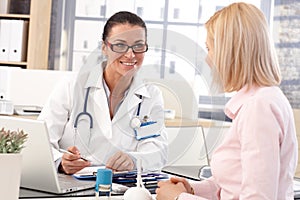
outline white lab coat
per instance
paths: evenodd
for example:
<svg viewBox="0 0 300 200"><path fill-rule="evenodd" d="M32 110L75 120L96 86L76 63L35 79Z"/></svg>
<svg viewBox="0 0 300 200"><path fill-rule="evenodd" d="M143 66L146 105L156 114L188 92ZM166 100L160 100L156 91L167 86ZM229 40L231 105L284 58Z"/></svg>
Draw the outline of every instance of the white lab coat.
<svg viewBox="0 0 300 200"><path fill-rule="evenodd" d="M92 161L92 164L99 165L104 165L111 156L119 150L126 152L134 158L141 157L143 169L154 170L160 169L167 163L167 136L164 123L163 98L161 92L156 86L143 83L135 77L123 102L111 121L110 117L107 98L103 85L103 68L100 66L96 66L89 70L83 73L79 73L78 77L59 85L53 92L44 107L38 119L45 120L49 130L50 140L53 147L53 154L55 162L61 158L62 154L58 150L59 148L66 149L70 146L75 145L85 157ZM157 121L157 123L144 127L138 129L138 133L143 135L160 133L160 136L139 141L135 139L133 129L130 125L131 119L136 116L138 105L141 101L140 118L147 116L152 121ZM77 133L75 133L74 124L75 119L78 114L83 111L85 95L88 87L91 87L88 97L87 110L91 115L93 119L93 128L89 129L90 121L86 115L81 115L78 121ZM142 99L138 96L142 94Z"/></svg>

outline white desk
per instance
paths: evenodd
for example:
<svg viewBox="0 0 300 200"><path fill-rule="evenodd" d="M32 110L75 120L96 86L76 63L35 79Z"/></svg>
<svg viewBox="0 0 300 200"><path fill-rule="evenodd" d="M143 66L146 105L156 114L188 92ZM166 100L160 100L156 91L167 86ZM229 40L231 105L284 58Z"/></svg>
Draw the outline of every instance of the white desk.
<svg viewBox="0 0 300 200"><path fill-rule="evenodd" d="M116 194L111 194L113 195L109 198L103 196L96 198L95 195L94 189L83 190L67 194L53 194L45 192L27 189L21 188L20 190L20 194L19 199L34 200L48 199L55 200L82 200L90 200L105 199L114 200L123 199L123 195L121 193L120 195ZM155 197L155 193L151 196Z"/></svg>
<svg viewBox="0 0 300 200"><path fill-rule="evenodd" d="M37 198L30 199L26 198L26 200L48 200L46 199L51 200L118 200L123 199L123 196L111 196L110 198L106 197L102 196L104 197L95 198L97 197L72 197L56 198L41 198L37 199ZM152 195L153 199L154 200L155 200L155 195Z"/></svg>
<svg viewBox="0 0 300 200"><path fill-rule="evenodd" d="M67 197L63 198L51 198L35 199L37 198L31 199L26 199L29 200L48 200L46 199L51 200L97 200L97 199L98 198L93 197ZM124 198L121 196L113 196L109 198L105 197L101 197L99 198L98 199L114 200L119 200Z"/></svg>
<svg viewBox="0 0 300 200"><path fill-rule="evenodd" d="M105 199L110 200L114 200L123 199L123 194L120 194L112 193L112 196L109 198L103 196L96 198L94 189L93 188L85 190L81 190L74 192L66 194L54 194L40 191L22 188L20 188L19 197L19 199L34 200L42 200L46 199L57 200L95 200L99 199L100 200ZM153 200L155 200L155 194L152 194L153 198Z"/></svg>

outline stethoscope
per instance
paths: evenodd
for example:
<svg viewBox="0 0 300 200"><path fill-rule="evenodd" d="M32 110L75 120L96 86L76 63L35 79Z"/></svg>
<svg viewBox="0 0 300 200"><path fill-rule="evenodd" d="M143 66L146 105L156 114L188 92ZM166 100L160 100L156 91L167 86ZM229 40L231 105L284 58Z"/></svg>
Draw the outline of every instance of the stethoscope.
<svg viewBox="0 0 300 200"><path fill-rule="evenodd" d="M86 93L84 102L84 106L83 111L78 114L75 119L74 126L75 129L77 129L79 118L84 115L88 116L89 117L90 125L90 129L93 128L93 118L91 114L87 112L87 107L88 97L90 90L91 87L88 87Z"/></svg>
<svg viewBox="0 0 300 200"><path fill-rule="evenodd" d="M151 125L157 123L157 121L148 121L148 117L146 116L144 116L143 120L140 119L140 115L141 105L142 102L143 101L139 102L137 111L136 116L131 119L130 125L133 130L134 130L135 138L138 141L150 138L152 138L160 136L160 134L158 133L142 136L141 137L138 133L138 129L141 127L143 127ZM88 98L90 90L91 87L88 87L86 93L84 103L83 111L78 114L77 115L74 122L74 128L77 129L78 125L79 118L85 115L88 116L90 123L90 129L94 128L93 127L93 119L92 115L88 112L87 111L87 106ZM142 96L143 95L139 95L139 98L142 100Z"/></svg>

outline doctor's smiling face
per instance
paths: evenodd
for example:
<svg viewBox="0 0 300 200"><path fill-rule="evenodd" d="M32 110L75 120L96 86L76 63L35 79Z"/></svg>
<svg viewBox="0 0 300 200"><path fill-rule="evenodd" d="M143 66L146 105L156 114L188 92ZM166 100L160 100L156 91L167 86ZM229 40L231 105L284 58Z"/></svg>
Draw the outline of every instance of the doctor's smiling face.
<svg viewBox="0 0 300 200"><path fill-rule="evenodd" d="M142 64L144 59L145 53L148 49L146 41L146 33L145 28L127 23L123 24L116 24L111 28L109 33L102 47L103 54L107 56L107 66L106 70L112 71L114 75L120 77L124 76L128 74L128 72L134 72L139 69Z"/></svg>

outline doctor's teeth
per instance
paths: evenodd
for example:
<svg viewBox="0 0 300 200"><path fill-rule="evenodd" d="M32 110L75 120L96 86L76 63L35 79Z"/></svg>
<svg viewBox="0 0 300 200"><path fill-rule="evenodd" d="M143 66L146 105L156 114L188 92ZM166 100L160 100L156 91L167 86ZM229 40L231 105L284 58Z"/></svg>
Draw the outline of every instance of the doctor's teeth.
<svg viewBox="0 0 300 200"><path fill-rule="evenodd" d="M129 66L134 65L135 65L135 62L130 63L128 62L122 62L122 64L127 65L131 65Z"/></svg>

